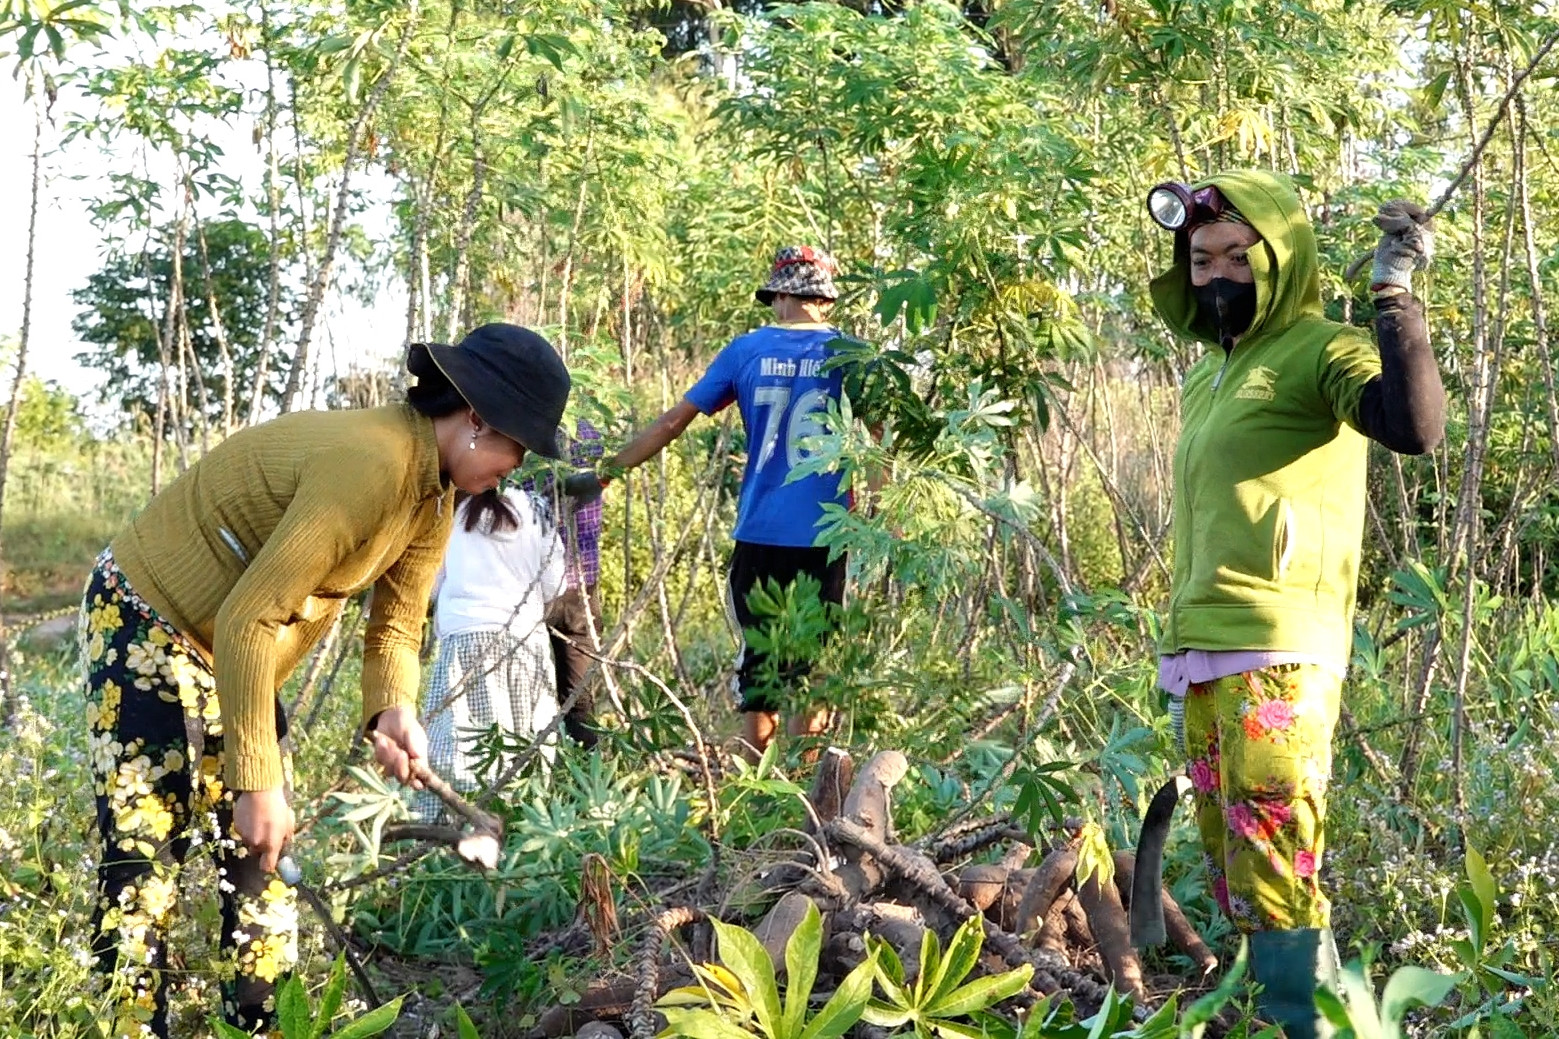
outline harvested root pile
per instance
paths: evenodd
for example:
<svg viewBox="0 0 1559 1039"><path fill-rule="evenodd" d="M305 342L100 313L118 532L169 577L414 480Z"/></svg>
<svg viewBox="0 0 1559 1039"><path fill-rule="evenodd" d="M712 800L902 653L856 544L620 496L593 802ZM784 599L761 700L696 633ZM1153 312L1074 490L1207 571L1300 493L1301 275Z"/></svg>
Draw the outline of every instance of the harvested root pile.
<svg viewBox="0 0 1559 1039"><path fill-rule="evenodd" d="M1033 849L1027 834L1000 819L970 824L915 848L896 843L892 829L890 792L909 769L905 756L895 751L879 752L852 780L853 764L848 754L833 748L822 757L810 796L809 849L764 871L759 890L728 894L725 905L754 904L768 907L760 918L740 920L740 912L720 911L721 918L750 927L782 971L786 944L813 904L822 913L825 929L817 989L825 992L867 956L866 935L876 936L895 948L907 970L914 971L924 933L933 930L945 946L961 922L980 914L986 938L980 972L998 972L1027 964L1034 968L1029 990L1018 1002L1049 994L1066 996L1085 1014L1100 1007L1110 986L1134 997L1142 1014L1166 991L1204 985L1218 962L1167 892L1162 893L1169 942L1192 961L1194 977L1148 977L1130 940L1127 912L1135 864L1131 852L1117 852L1114 883L1076 884L1076 832L1065 834L1053 848ZM688 964L711 958L706 911L692 906L673 906L649 912L634 959L634 977L599 980L578 1002L549 1010L529 1034L534 1039L575 1035L651 1037L665 1024L653 1005L660 994L691 981ZM970 856L1004 846L1003 860L995 865L964 865Z"/></svg>

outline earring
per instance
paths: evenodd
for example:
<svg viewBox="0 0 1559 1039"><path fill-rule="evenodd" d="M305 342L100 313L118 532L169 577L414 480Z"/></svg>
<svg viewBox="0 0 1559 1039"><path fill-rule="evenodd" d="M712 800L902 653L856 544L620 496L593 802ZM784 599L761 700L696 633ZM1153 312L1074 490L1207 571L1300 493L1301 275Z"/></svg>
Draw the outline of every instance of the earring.
<svg viewBox="0 0 1559 1039"><path fill-rule="evenodd" d="M474 434L469 443L468 448L471 450L475 450L476 446L476 438Z"/></svg>

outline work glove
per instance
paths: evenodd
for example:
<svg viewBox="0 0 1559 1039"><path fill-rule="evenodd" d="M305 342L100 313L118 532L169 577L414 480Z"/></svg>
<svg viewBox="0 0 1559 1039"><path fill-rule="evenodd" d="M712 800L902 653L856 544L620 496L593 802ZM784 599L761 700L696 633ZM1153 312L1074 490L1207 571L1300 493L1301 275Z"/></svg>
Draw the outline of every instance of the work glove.
<svg viewBox="0 0 1559 1039"><path fill-rule="evenodd" d="M575 499L577 504L586 504L599 500L607 483L594 471L580 471L566 478L562 484L563 495Z"/></svg>
<svg viewBox="0 0 1559 1039"><path fill-rule="evenodd" d="M1403 199L1396 199L1383 203L1373 221L1383 232L1375 250L1371 278L1371 289L1377 293L1397 290L1410 293L1412 272L1426 269L1433 256L1434 235L1429 214L1419 204Z"/></svg>

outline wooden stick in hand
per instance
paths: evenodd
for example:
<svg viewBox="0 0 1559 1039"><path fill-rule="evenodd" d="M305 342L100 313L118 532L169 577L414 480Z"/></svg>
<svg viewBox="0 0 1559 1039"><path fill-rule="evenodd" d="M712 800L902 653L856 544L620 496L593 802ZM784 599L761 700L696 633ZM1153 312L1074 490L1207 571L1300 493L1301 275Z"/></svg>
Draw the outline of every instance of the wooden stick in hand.
<svg viewBox="0 0 1559 1039"><path fill-rule="evenodd" d="M435 795L451 812L471 825L474 830L500 839L503 832L502 820L470 803L422 760L414 759L411 763L413 778L421 782L424 788Z"/></svg>

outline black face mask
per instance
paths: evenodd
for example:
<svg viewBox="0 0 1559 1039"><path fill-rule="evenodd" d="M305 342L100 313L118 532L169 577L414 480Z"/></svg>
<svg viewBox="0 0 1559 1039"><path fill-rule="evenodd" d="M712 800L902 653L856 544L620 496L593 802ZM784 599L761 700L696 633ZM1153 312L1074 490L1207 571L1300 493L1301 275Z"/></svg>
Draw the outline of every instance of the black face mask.
<svg viewBox="0 0 1559 1039"><path fill-rule="evenodd" d="M1213 279L1206 284L1192 287L1200 314L1217 329L1221 345L1226 349L1231 349L1235 338L1248 330L1255 316L1256 304L1256 289L1254 283L1238 282L1222 277Z"/></svg>

